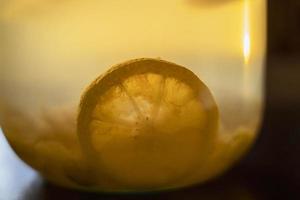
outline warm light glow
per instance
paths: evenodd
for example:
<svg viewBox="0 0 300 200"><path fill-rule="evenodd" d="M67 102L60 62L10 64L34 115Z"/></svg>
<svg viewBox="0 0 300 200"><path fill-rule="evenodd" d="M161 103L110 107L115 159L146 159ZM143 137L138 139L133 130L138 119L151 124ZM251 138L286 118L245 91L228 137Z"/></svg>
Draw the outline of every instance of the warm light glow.
<svg viewBox="0 0 300 200"><path fill-rule="evenodd" d="M243 89L244 98L248 99L250 94L249 82L250 80L250 67L249 62L251 54L251 45L250 26L250 10L249 0L244 0L244 17L243 15L244 24L243 37L242 35L243 41L243 47L244 67L244 73L243 80L244 84Z"/></svg>
<svg viewBox="0 0 300 200"><path fill-rule="evenodd" d="M249 32L246 32L244 35L244 44L243 42L244 46L243 52L244 54L244 58L245 64L248 64L250 56L250 37Z"/></svg>
<svg viewBox="0 0 300 200"><path fill-rule="evenodd" d="M249 9L249 5L248 0L245 0L244 15L244 33L243 40L243 50L244 60L245 64L248 64L250 58L251 48L250 30L250 24Z"/></svg>

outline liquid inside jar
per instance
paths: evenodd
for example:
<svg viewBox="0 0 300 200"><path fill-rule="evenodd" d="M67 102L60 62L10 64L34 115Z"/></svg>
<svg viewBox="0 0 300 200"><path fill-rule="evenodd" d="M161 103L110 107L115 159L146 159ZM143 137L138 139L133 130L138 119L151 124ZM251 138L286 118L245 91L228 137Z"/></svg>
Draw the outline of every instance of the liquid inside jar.
<svg viewBox="0 0 300 200"><path fill-rule="evenodd" d="M29 1L13 0L3 2L0 9L0 63L1 67L0 86L0 124L7 139L20 158L37 170L50 181L63 186L104 191L132 191L157 190L181 187L206 181L220 174L228 168L247 151L255 139L261 116L263 97L263 70L265 51L265 26L266 4L265 0L146 0L116 1L80 0L70 1L33 0ZM110 176L106 181L101 181L95 174L90 172L91 167L82 148L80 139L77 135L77 118L80 100L86 89L94 80L114 65L138 58L147 58L170 61L186 68L195 74L206 86L213 97L219 113L217 130L213 145L200 165L188 166L189 173L177 179L173 179L176 175L176 169L181 167L181 160L173 163L164 157L155 158L152 162L165 162L166 169L174 169L166 177L164 173L149 177L150 169L135 169L131 167L118 168L113 172L111 167L92 168ZM138 170L142 171L136 179L129 175ZM197 151L191 153L193 159L197 159ZM117 147L110 151L117 151Z"/></svg>

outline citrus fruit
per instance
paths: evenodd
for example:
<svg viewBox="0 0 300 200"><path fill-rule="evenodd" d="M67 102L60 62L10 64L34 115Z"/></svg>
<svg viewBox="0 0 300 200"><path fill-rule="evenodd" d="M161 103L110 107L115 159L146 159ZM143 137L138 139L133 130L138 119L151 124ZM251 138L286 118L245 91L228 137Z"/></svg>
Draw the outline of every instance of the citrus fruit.
<svg viewBox="0 0 300 200"><path fill-rule="evenodd" d="M81 100L77 122L79 139L87 160L95 173L95 177L100 181L110 183L127 188L152 188L176 184L193 175L194 171L203 164L204 160L208 157L216 138L219 117L217 106L207 86L191 71L179 65L158 59L143 58L128 61L115 66L94 81L84 93Z"/></svg>

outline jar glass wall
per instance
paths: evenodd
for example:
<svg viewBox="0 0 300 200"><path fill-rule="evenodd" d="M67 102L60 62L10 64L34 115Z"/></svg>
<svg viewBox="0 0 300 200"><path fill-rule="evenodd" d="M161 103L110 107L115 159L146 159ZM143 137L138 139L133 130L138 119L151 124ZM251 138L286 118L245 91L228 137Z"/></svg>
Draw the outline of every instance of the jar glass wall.
<svg viewBox="0 0 300 200"><path fill-rule="evenodd" d="M96 0L30 1L12 0L14 1L3 1L0 10L0 52L1 75L0 80L0 122L5 135L13 148L22 159L51 181L64 186L91 188L107 191L140 190L154 190L186 186L205 181L219 174L229 167L249 149L256 136L261 117L263 101L263 84L265 49L266 13L266 0L136 0L100 1ZM120 175L118 183L110 182L92 181L87 171L76 132L76 121L78 106L83 91L94 79L114 65L135 58L152 58L166 60L185 67L197 75L200 80L206 85L213 96L219 111L218 130L215 145L201 166L196 166L189 175L174 181L165 181L159 178L147 181L143 174L136 175L137 179L131 182L129 177ZM116 169L119 173L135 177L134 172ZM156 175L163 177L164 173Z"/></svg>

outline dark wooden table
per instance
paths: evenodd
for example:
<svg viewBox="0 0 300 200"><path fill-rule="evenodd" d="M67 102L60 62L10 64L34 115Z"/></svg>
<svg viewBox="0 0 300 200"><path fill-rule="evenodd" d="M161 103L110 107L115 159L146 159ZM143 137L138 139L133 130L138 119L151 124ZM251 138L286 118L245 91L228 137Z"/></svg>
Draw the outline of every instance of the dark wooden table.
<svg viewBox="0 0 300 200"><path fill-rule="evenodd" d="M159 199L163 200L167 199L182 200L188 199L207 200L249 200L280 199L284 200L295 199L300 199L299 193L300 187L300 74L300 57L274 57L269 59L268 65L266 87L266 105L265 116L259 139L248 156L241 161L240 164L223 176L206 184L176 191L152 194L111 195L105 194L91 194L68 190L54 186L45 182L36 172L31 169L18 159L7 143L2 133L0 131L0 200L67 200L102 199L106 200L119 199Z"/></svg>

